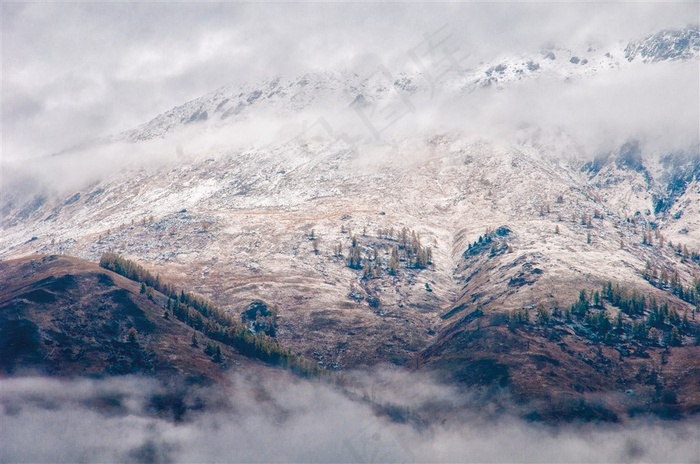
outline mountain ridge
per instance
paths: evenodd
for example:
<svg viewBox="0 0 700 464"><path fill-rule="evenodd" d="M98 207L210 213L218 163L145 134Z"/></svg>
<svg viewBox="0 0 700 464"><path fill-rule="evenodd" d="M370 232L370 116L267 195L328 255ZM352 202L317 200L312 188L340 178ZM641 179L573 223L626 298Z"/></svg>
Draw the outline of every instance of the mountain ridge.
<svg viewBox="0 0 700 464"><path fill-rule="evenodd" d="M292 109L298 111L328 96L324 90L336 98L344 97L345 104L349 106L359 98L382 99L382 93L393 91L410 95L431 91L433 77L420 72L400 72L395 75L380 65L365 76L352 71L305 73L295 78L283 80L279 77L261 80L256 84L228 85L173 109L132 130L124 132L113 139L144 140L165 135L179 124L188 124L238 116L258 102L268 101L273 110L279 103L278 97L288 96L293 103ZM585 77L618 69L634 61L638 54L644 63L697 59L700 54L700 31L697 26L687 26L682 29L665 30L647 36L638 42L605 47L601 50L591 47L581 53L555 48L524 56L501 58L488 63L481 63L472 69L455 68L455 76L441 81L440 89L449 94L471 93L480 88L493 86L498 88L520 80L534 77L555 80L566 80ZM378 79L381 83L373 90L366 88ZM310 87L317 91L310 95L307 91ZM620 62L618 58L624 56L625 60Z"/></svg>
<svg viewBox="0 0 700 464"><path fill-rule="evenodd" d="M575 403L610 396L602 410L588 408L583 412L607 421L647 411L671 417L697 412L697 385L678 376L681 370L692 371L700 334L695 320L700 291L700 156L695 145L682 152L660 153L633 138L614 144L593 160L583 156L574 139L561 131L549 134L530 127L517 142L476 138L457 128L407 131L381 139L368 134L384 128L356 122L365 135L341 134L321 113L303 112L324 100L339 104L338 112L370 118L384 98L405 105L401 93L428 96L430 89L426 79L407 74L390 79L380 71L367 80L353 73L324 72L240 87L227 87L187 103L113 139L118 150L161 150L148 144L178 128L174 135L205 134L215 118L249 135L255 143L200 149L179 147L163 162L118 170L60 197L44 191L4 195L0 258L66 253L95 262L106 251L120 254L181 287L190 288L232 314L240 314L252 300L270 301L278 310L277 341L329 370L341 371L387 364L437 371L451 381L484 388L505 388L546 403L548 396ZM447 82L447 96L471 92L498 94L498 87L518 80L518 76L541 75L564 86L583 80L596 65L602 74L626 66L659 66L655 63L622 61L622 48L613 54L600 48L587 58L555 48L534 60L495 61ZM288 138L265 143L245 124L248 110L256 117L302 122L308 114L318 116ZM696 58L695 42L688 41L692 56L666 54L666 60ZM600 301L600 291L609 281L618 293ZM634 387L642 390L633 400L620 400Z"/></svg>

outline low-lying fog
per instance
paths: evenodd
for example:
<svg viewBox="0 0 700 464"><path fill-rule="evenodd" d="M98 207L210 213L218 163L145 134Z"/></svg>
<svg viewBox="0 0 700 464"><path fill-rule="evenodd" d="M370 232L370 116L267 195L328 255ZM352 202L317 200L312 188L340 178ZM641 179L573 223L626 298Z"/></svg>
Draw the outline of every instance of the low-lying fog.
<svg viewBox="0 0 700 464"><path fill-rule="evenodd" d="M521 420L504 411L511 408L484 408L475 395L466 395L419 376L386 371L348 375L342 389L325 382L301 380L277 371L270 374L231 374L229 387L164 386L149 378L124 377L101 380L88 379L62 380L33 377L0 380L1 417L0 462L89 462L124 461L147 462L637 462L700 462L700 421L666 422L644 419L617 425L568 424L555 427Z"/></svg>

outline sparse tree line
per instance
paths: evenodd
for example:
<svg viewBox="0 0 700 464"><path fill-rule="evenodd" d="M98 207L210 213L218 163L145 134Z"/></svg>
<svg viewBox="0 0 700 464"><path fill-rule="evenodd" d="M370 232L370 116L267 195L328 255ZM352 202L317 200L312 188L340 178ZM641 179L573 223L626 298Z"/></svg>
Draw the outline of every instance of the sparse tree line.
<svg viewBox="0 0 700 464"><path fill-rule="evenodd" d="M249 304L248 309L241 314L242 322L247 325L248 330L255 334L262 333L271 337L276 337L277 326L276 322L278 314L262 301L256 300Z"/></svg>
<svg viewBox="0 0 700 464"><path fill-rule="evenodd" d="M683 262L687 260L700 265L700 251L694 250L690 250L685 244L677 243L675 244L671 241L667 241L662 232L658 229L651 228L647 225L642 232L642 244L651 247L655 245L662 247L665 245L672 250L676 256L680 257ZM631 222L635 225L635 233L636 231L636 221L632 220Z"/></svg>
<svg viewBox="0 0 700 464"><path fill-rule="evenodd" d="M469 243L463 255L464 259L481 254L489 250L489 257L491 257L512 251L511 246L504 239L512 232L506 226L501 226L494 230L489 228L484 234L479 236L477 240L473 243Z"/></svg>
<svg viewBox="0 0 700 464"><path fill-rule="evenodd" d="M662 248L666 242L665 236L661 232L659 229L652 229L647 225L642 232L642 245L652 246L656 243ZM670 247L675 250L675 248L671 242L669 242ZM635 230L636 228L636 222L635 224ZM686 254L687 252L687 246L686 248Z"/></svg>
<svg viewBox="0 0 700 464"><path fill-rule="evenodd" d="M254 334L243 324L210 302L203 298L182 290L178 293L173 285L166 283L136 263L109 251L103 254L100 260L100 266L142 284L143 293L148 294L153 300L153 289L167 296L164 317L168 318L172 316L205 335L211 339L232 347L245 356L261 360L267 363L290 368L294 371L304 375L317 375L322 371L317 365L301 357L293 355L289 350L282 347L270 336L262 332ZM212 345L205 348L214 361L223 362L220 347ZM198 346L196 332L193 336L192 346Z"/></svg>
<svg viewBox="0 0 700 464"><path fill-rule="evenodd" d="M573 325L579 335L586 335L594 341L602 341L608 344L622 344L633 341L646 346L683 346L683 336L695 337L695 343L700 343L700 326L694 322L696 313L700 308L696 308L691 311L692 317L690 321L686 311L682 316L665 301L660 303L653 297L634 291L608 281L598 290L587 291L582 289L579 293L579 298L570 307L563 310L555 305L551 310L540 305L536 308L533 322L530 313L527 309L514 310L508 314L509 329L514 330L519 326L534 323L547 329L558 324ZM619 309L617 316L612 318L608 314L608 305Z"/></svg>
<svg viewBox="0 0 700 464"><path fill-rule="evenodd" d="M692 285L686 286L682 284L677 268L673 272L669 272L662 266L658 266L647 260L643 276L644 278L655 287L668 291L682 300L691 304L700 305L700 278L694 277Z"/></svg>
<svg viewBox="0 0 700 464"><path fill-rule="evenodd" d="M418 270L427 268L433 264L432 247L422 245L420 234L405 227L397 231L393 228L378 229L376 238L372 239L367 236L367 231L363 230L362 236L351 235L350 244L346 252L341 242L334 248L333 253L334 257L345 260L346 264L349 268L362 271L362 278L369 279L380 277L383 272L391 276L396 276L401 268L414 269ZM340 232L351 233L343 227Z"/></svg>
<svg viewBox="0 0 700 464"><path fill-rule="evenodd" d="M627 223L631 225L635 235L639 233L638 227L641 223L642 244L651 247L655 245L662 247L667 246L674 251L674 253L684 261L688 260L700 265L700 251L696 251L690 250L686 245L679 243L674 245L672 241L667 241L662 232L657 228L657 224L653 222L646 222L638 217L634 216L625 218ZM594 208L592 214L589 213L573 214L572 221L574 224L578 223L586 229L593 229L593 219L605 220L607 215L598 208ZM543 217L549 215L551 211L549 203L539 205L539 215ZM586 236L586 243L591 244L591 235L589 231ZM556 200L556 203L564 203L563 196L559 195ZM560 227L555 225L554 234L560 235ZM560 222L564 219L561 214L557 214L557 221ZM621 247L624 248L624 241L621 241ZM597 197L596 202L601 201Z"/></svg>

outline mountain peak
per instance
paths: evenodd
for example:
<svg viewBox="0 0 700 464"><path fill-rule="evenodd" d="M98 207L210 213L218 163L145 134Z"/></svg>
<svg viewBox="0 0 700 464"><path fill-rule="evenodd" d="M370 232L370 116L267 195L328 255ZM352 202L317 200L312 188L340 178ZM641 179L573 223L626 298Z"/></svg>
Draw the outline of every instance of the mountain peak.
<svg viewBox="0 0 700 464"><path fill-rule="evenodd" d="M645 62L654 62L668 60L687 60L697 56L700 51L700 30L697 25L690 25L680 29L666 29L650 35L637 42L630 42L625 49L625 57L628 61L632 61L639 56Z"/></svg>

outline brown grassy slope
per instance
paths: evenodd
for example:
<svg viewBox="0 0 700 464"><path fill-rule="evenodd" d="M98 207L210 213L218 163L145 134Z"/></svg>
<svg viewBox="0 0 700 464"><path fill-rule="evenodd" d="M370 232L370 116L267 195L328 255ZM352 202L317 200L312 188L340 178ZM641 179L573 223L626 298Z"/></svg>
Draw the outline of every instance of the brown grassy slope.
<svg viewBox="0 0 700 464"><path fill-rule="evenodd" d="M579 335L566 324L556 324L547 328L534 324L521 325L514 328L503 322L502 316L475 313L466 316L442 333L436 342L420 354L416 363L419 369L437 371L446 380L466 385L513 392L516 399L526 401L533 417L548 420L592 419L617 421L635 415L650 413L666 418L678 418L700 412L700 346L690 344L680 347L636 346L628 351L620 351L614 346L593 342Z"/></svg>
<svg viewBox="0 0 700 464"><path fill-rule="evenodd" d="M113 375L139 373L163 377L179 374L195 378L213 380L221 378L224 370L222 365L213 362L202 350L209 340L198 332L199 347L192 347L193 330L174 318L164 318L164 297L156 293L152 301L140 292L140 285L90 262L71 257L34 255L30 257L0 262L0 375L6 376L30 371L61 376L86 375ZM221 348L229 366L246 360L223 344ZM131 327L138 332L135 342L128 339Z"/></svg>

